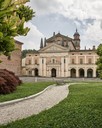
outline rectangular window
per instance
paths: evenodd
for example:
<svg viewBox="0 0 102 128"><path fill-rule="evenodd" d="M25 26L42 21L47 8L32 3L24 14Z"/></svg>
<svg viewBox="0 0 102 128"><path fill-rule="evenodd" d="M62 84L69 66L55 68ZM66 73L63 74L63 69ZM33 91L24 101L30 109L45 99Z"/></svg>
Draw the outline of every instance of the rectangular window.
<svg viewBox="0 0 102 128"><path fill-rule="evenodd" d="M31 64L31 60L29 60L28 64Z"/></svg>
<svg viewBox="0 0 102 128"><path fill-rule="evenodd" d="M75 62L73 58L72 60L72 64L76 63Z"/></svg>
<svg viewBox="0 0 102 128"><path fill-rule="evenodd" d="M44 59L42 59L42 65L44 63Z"/></svg>
<svg viewBox="0 0 102 128"><path fill-rule="evenodd" d="M37 58L35 61L35 64L37 64Z"/></svg>
<svg viewBox="0 0 102 128"><path fill-rule="evenodd" d="M91 57L89 60L88 58L88 63L91 64L92 62Z"/></svg>
<svg viewBox="0 0 102 128"><path fill-rule="evenodd" d="M66 60L64 58L64 63L66 63Z"/></svg>
<svg viewBox="0 0 102 128"><path fill-rule="evenodd" d="M83 59L80 59L80 64L83 64Z"/></svg>

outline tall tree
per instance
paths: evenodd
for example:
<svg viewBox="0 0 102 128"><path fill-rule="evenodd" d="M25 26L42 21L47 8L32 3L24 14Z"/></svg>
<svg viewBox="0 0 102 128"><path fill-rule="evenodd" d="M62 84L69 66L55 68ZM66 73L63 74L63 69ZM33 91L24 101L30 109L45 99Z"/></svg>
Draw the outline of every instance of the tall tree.
<svg viewBox="0 0 102 128"><path fill-rule="evenodd" d="M0 0L0 54L3 54L9 56L12 51L15 50L15 42L14 37L19 35L23 35L26 36L30 29L28 27L24 28L24 23L29 21L30 20L31 20L34 15L34 13L32 9L31 10L29 6L27 6L23 5L27 2L29 2L29 0Z"/></svg>
<svg viewBox="0 0 102 128"><path fill-rule="evenodd" d="M102 80L102 44L100 44L97 49L97 53L99 56L99 57L96 63L97 65L97 69L98 75Z"/></svg>

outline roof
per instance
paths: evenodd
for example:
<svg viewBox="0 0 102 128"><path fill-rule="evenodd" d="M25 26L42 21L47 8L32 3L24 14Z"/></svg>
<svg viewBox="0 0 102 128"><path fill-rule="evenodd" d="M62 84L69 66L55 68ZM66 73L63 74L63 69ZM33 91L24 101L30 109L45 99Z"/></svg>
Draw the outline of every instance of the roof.
<svg viewBox="0 0 102 128"><path fill-rule="evenodd" d="M17 40L15 40L15 43L22 45L23 45L23 43Z"/></svg>
<svg viewBox="0 0 102 128"><path fill-rule="evenodd" d="M80 35L77 30L76 28L76 32L74 33L74 37L76 35L80 36Z"/></svg>
<svg viewBox="0 0 102 128"><path fill-rule="evenodd" d="M34 49L33 51L28 51L27 55L28 54L38 54L40 52Z"/></svg>
<svg viewBox="0 0 102 128"><path fill-rule="evenodd" d="M55 37L62 37L64 39L68 39L66 40L72 41L73 39L67 36L63 35L59 33L51 37L46 40L48 42L53 41Z"/></svg>
<svg viewBox="0 0 102 128"><path fill-rule="evenodd" d="M87 50L89 49L85 50L70 50L70 52L88 52L97 51L92 49Z"/></svg>

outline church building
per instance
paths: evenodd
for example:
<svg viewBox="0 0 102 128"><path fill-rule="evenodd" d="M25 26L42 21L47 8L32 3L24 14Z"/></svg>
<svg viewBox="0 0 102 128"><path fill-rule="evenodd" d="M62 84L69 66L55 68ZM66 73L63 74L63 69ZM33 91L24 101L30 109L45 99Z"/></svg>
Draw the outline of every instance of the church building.
<svg viewBox="0 0 102 128"><path fill-rule="evenodd" d="M96 62L98 58L98 55L96 54L96 50L94 45L92 49L86 49L86 48L83 50L80 49L80 35L76 28L76 31L73 36L73 38L63 35L59 33L55 34L55 32L54 31L53 36L47 39L41 39L40 48L39 50L34 53L30 53L25 56L27 57L22 60L22 75L29 76L33 76L52 77L89 77L87 78L97 77L96 67L97 68Z"/></svg>

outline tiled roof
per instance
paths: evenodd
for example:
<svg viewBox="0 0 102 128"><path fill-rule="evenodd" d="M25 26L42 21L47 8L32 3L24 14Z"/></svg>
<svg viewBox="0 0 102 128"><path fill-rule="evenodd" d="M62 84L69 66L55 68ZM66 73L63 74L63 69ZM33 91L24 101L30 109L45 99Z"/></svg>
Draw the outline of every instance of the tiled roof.
<svg viewBox="0 0 102 128"><path fill-rule="evenodd" d="M67 36L63 35L59 33L57 34L56 35L51 37L46 40L48 42L53 41L55 37L61 37L66 40L70 40L69 41L73 40L73 39Z"/></svg>

